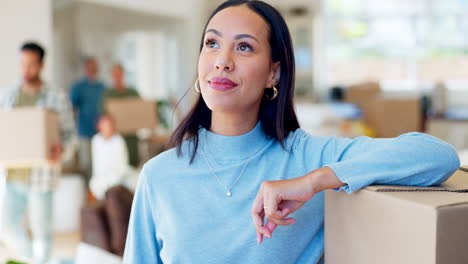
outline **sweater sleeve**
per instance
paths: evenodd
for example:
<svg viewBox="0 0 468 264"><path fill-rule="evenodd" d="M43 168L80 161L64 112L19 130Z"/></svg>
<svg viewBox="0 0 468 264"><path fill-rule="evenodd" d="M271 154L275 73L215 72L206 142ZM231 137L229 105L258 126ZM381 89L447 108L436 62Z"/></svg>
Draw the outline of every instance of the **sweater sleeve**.
<svg viewBox="0 0 468 264"><path fill-rule="evenodd" d="M441 140L427 134L413 132L405 134L395 138L379 138L359 137L354 139L330 137L325 139L317 140L312 136L305 133L301 136L306 159L320 154L321 166L326 166L332 169L340 180L346 184L339 189L351 193L372 184L424 186L437 185L443 183L460 165L458 155L452 146ZM317 154L318 146L322 150Z"/></svg>
<svg viewBox="0 0 468 264"><path fill-rule="evenodd" d="M162 262L159 255L160 250L156 235L156 228L154 219L151 196L145 173L145 168L143 168L134 198L128 231L124 256L124 264L145 263L153 263L157 264Z"/></svg>

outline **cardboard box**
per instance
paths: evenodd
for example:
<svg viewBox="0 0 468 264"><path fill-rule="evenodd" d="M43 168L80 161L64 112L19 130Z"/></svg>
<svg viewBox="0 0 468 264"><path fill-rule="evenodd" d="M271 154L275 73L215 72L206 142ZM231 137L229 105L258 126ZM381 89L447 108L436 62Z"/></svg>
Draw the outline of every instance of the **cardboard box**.
<svg viewBox="0 0 468 264"><path fill-rule="evenodd" d="M0 164L6 167L17 167L28 166L37 164L41 165L47 162L52 146L61 142L60 137L59 122L57 114L51 111L37 108L18 108L10 111L0 111L0 123L2 128L0 130Z"/></svg>
<svg viewBox="0 0 468 264"><path fill-rule="evenodd" d="M142 128L146 128L154 130L156 128L158 121L156 103L153 101L146 101L136 98L128 98L124 99L111 99L107 100L106 111L115 119L118 132L127 135L136 134L137 131Z"/></svg>
<svg viewBox="0 0 468 264"><path fill-rule="evenodd" d="M346 90L345 97L345 101L356 105L362 109L365 108L365 105L381 94L381 88L378 82L367 82L365 83L358 84L350 86Z"/></svg>
<svg viewBox="0 0 468 264"><path fill-rule="evenodd" d="M404 133L411 132L421 131L422 120L421 103L419 98L383 97L376 97L366 105L363 111L364 120L367 125L374 129L378 137L390 138L391 137L396 137Z"/></svg>
<svg viewBox="0 0 468 264"><path fill-rule="evenodd" d="M440 187L377 186L371 186L350 195L343 192L326 191L325 198L325 260L327 264L462 264L468 263L468 192L468 172L458 170L449 180Z"/></svg>

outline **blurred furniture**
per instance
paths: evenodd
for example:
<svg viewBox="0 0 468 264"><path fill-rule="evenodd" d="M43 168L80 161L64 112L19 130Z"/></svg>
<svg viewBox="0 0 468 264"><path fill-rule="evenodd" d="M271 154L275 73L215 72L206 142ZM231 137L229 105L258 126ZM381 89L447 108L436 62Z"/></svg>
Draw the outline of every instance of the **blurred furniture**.
<svg viewBox="0 0 468 264"><path fill-rule="evenodd" d="M133 198L133 194L127 189L121 186L117 186L110 189L106 194L104 205L106 214L106 217L110 232L110 244L112 252L122 257L124 253L126 239L132 204Z"/></svg>
<svg viewBox="0 0 468 264"><path fill-rule="evenodd" d="M329 92L329 97L330 101L335 102L341 102L344 100L345 96L345 88L340 86L335 86L331 88Z"/></svg>
<svg viewBox="0 0 468 264"><path fill-rule="evenodd" d="M141 167L149 160L165 150L166 150L167 144L170 138L170 136L163 133L159 133L158 131L154 131L147 129L140 129L137 134L139 147L139 151L140 167Z"/></svg>
<svg viewBox="0 0 468 264"><path fill-rule="evenodd" d="M452 145L458 150L467 149L468 147L468 120L463 120L443 119L437 118L439 119L429 119L427 125L427 133L446 141Z"/></svg>
<svg viewBox="0 0 468 264"><path fill-rule="evenodd" d="M427 130L426 132L430 134L446 141L454 146L458 150L468 149L468 107L459 106L457 107L451 107L446 109L446 111L437 115L435 113L431 116L429 116L427 123Z"/></svg>
<svg viewBox="0 0 468 264"><path fill-rule="evenodd" d="M75 262L75 264L122 264L123 262L122 258L106 251L98 247L88 244L84 243L80 243L78 246Z"/></svg>
<svg viewBox="0 0 468 264"><path fill-rule="evenodd" d="M341 135L340 125L343 119L338 116L328 104L324 104L300 103L295 105L296 114L301 128L312 135L321 136L333 135L337 136Z"/></svg>
<svg viewBox="0 0 468 264"><path fill-rule="evenodd" d="M431 108L432 106L432 114L439 117L443 115L447 111L448 103L448 90L446 86L445 86L443 82L438 82L433 88L431 92L432 103Z"/></svg>
<svg viewBox="0 0 468 264"><path fill-rule="evenodd" d="M127 232L133 198L133 194L127 189L121 186L115 186L107 191L104 201L97 201L84 206L81 211L81 241L87 244L96 246L106 251L122 257L124 252Z"/></svg>
<svg viewBox="0 0 468 264"><path fill-rule="evenodd" d="M354 129L361 118L361 110L352 104L343 103L321 104L307 103L303 102L295 105L296 114L300 125L303 130L312 135L319 136L333 136L354 137L363 135L363 132L359 129Z"/></svg>
<svg viewBox="0 0 468 264"><path fill-rule="evenodd" d="M78 174L63 174L60 178L56 187L53 200L53 229L57 232L75 232L79 230L80 210L84 203L85 199L85 184L83 176Z"/></svg>
<svg viewBox="0 0 468 264"><path fill-rule="evenodd" d="M463 165L468 165L468 149L465 149L458 152L458 154L460 159L460 163Z"/></svg>
<svg viewBox="0 0 468 264"><path fill-rule="evenodd" d="M106 251L111 253L110 238L110 233L104 206L102 202L96 202L84 206L81 210L81 241L88 244L93 245Z"/></svg>

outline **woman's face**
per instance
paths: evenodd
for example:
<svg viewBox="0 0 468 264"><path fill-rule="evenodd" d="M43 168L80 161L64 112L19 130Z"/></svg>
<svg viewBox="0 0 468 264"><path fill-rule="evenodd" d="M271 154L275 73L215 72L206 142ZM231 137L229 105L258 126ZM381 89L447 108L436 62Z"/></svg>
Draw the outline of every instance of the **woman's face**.
<svg viewBox="0 0 468 264"><path fill-rule="evenodd" d="M265 88L270 88L277 84L279 79L279 62L273 63L271 57L271 50L269 42L269 30L265 21L257 14L245 6L228 7L216 14L210 21L207 27L204 38L204 45L200 55L198 67L198 76L203 98L207 105L212 111L248 114L258 112Z"/></svg>
<svg viewBox="0 0 468 264"><path fill-rule="evenodd" d="M98 121L98 129L102 136L107 139L113 136L115 132L115 125L113 119L112 119L108 117L104 116Z"/></svg>

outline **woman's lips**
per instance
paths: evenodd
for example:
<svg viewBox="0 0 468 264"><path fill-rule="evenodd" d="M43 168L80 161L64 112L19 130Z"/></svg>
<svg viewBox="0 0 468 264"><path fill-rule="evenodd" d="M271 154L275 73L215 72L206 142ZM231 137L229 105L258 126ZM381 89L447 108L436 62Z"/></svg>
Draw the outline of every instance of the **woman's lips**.
<svg viewBox="0 0 468 264"><path fill-rule="evenodd" d="M225 91L230 90L236 87L238 84L234 82L227 78L220 78L216 77L218 78L214 78L209 81L208 82L209 86L214 89L220 91Z"/></svg>

